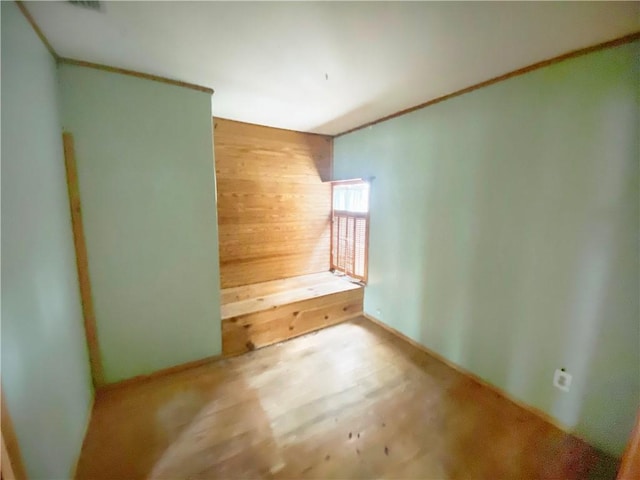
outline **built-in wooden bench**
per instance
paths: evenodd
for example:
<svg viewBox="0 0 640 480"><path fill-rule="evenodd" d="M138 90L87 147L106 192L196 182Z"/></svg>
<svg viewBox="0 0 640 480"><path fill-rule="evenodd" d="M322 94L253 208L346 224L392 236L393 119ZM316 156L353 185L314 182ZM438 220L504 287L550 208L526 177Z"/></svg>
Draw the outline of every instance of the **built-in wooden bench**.
<svg viewBox="0 0 640 480"><path fill-rule="evenodd" d="M222 343L224 355L235 355L291 338L335 324L362 314L364 288L329 272L323 272L314 274L225 289L222 290Z"/></svg>

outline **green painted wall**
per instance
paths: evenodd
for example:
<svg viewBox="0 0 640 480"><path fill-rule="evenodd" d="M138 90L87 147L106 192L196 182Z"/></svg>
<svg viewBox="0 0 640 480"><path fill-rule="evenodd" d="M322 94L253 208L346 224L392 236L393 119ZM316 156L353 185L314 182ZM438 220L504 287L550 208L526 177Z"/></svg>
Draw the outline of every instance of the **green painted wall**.
<svg viewBox="0 0 640 480"><path fill-rule="evenodd" d="M336 139L334 165L336 179L375 176L371 191L370 276L365 296L365 311L520 399L548 413L598 447L620 456L627 440L640 399L639 242L639 43L635 43L573 59L520 76ZM566 394L552 387L554 369L564 366L573 376L572 390Z"/></svg>
<svg viewBox="0 0 640 480"><path fill-rule="evenodd" d="M64 128L74 135L84 224L100 348L107 382L112 382L221 353L218 246L212 133L211 98L209 94L148 80L81 67L64 65L60 67Z"/></svg>
<svg viewBox="0 0 640 480"><path fill-rule="evenodd" d="M80 451L92 403L92 392L80 301L65 175L55 62L13 2L1 2L2 75L1 90L2 155L1 207L2 245L2 326L1 330L2 388L15 428L29 479L69 478Z"/></svg>

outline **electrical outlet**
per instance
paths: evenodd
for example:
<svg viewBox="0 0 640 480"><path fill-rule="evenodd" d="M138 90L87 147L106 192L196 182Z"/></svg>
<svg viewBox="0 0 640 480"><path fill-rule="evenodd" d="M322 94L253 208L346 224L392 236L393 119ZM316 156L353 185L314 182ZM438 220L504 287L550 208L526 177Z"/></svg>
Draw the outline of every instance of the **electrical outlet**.
<svg viewBox="0 0 640 480"><path fill-rule="evenodd" d="M382 314L381 309L377 308L379 309L376 309L376 315L378 319L382 319Z"/></svg>
<svg viewBox="0 0 640 480"><path fill-rule="evenodd" d="M572 379L572 375L566 372L564 368L560 369L556 369L553 380L553 385L557 388L565 392L569 392Z"/></svg>

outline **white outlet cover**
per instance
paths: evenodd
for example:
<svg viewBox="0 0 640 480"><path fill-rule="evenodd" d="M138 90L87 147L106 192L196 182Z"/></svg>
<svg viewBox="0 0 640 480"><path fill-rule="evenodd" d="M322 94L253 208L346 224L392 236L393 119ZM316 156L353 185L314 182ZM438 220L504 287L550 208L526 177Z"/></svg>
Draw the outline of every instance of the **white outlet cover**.
<svg viewBox="0 0 640 480"><path fill-rule="evenodd" d="M556 369L553 380L553 385L557 388L566 392L569 392L572 379L572 375L560 369Z"/></svg>

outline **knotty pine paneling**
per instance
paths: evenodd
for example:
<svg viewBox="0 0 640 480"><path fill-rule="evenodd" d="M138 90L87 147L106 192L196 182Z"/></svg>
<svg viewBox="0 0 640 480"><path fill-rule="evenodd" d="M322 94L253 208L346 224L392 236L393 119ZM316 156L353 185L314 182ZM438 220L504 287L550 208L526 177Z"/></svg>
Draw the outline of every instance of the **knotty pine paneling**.
<svg viewBox="0 0 640 480"><path fill-rule="evenodd" d="M330 326L362 314L364 288L340 279L334 278L331 282L252 299L222 306L222 314L223 356L236 355Z"/></svg>
<svg viewBox="0 0 640 480"><path fill-rule="evenodd" d="M278 129L214 118L214 138L217 185L221 287L226 288L321 272L329 270L330 227L330 185L322 182L330 179L332 166L332 137Z"/></svg>
<svg viewBox="0 0 640 480"><path fill-rule="evenodd" d="M331 272L322 272L318 273L278 280L224 289L221 292L221 303L223 306L236 302L241 302L252 299L281 293L302 288L312 288L317 285L331 281L335 281L336 277Z"/></svg>

